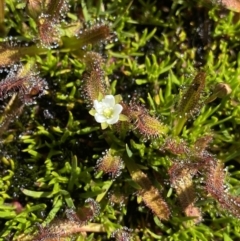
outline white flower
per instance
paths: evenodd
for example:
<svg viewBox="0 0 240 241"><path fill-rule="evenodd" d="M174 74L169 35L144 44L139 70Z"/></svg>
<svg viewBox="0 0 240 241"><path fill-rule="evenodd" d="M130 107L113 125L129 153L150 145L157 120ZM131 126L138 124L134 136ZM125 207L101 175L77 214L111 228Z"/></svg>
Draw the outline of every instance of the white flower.
<svg viewBox="0 0 240 241"><path fill-rule="evenodd" d="M94 106L95 110L94 117L97 122L100 123L114 124L118 122L119 118L123 108L120 104L116 104L115 99L113 95L106 95L101 101L95 100L94 101Z"/></svg>

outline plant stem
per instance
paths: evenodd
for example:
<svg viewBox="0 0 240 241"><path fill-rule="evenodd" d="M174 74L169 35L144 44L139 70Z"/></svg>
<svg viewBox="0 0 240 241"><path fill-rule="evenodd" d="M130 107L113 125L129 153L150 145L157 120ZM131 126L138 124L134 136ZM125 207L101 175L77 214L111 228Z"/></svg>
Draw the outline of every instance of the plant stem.
<svg viewBox="0 0 240 241"><path fill-rule="evenodd" d="M4 0L0 0L0 36L4 36L5 34L4 18L5 17L4 14L5 1Z"/></svg>
<svg viewBox="0 0 240 241"><path fill-rule="evenodd" d="M187 120L187 119L186 117L182 117L178 119L175 125L173 132L174 135L177 136L180 134Z"/></svg>

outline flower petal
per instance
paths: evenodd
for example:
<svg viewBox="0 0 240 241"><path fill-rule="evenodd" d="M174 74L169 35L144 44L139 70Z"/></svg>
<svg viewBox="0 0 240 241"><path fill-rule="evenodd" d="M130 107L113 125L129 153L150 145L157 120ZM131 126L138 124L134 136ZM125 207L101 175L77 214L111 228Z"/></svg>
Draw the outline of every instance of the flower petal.
<svg viewBox="0 0 240 241"><path fill-rule="evenodd" d="M115 115L111 118L106 120L108 121L105 121L109 124L113 124L117 123L119 119L119 115Z"/></svg>
<svg viewBox="0 0 240 241"><path fill-rule="evenodd" d="M94 107L97 112L98 112L99 109L102 109L102 103L97 100L94 100Z"/></svg>
<svg viewBox="0 0 240 241"><path fill-rule="evenodd" d="M105 104L107 105L105 106L113 107L115 104L115 99L113 95L106 95L104 99L101 101Z"/></svg>
<svg viewBox="0 0 240 241"><path fill-rule="evenodd" d="M108 119L105 119L107 118L102 115L98 113L95 113L94 117L96 121L96 122L101 123L107 122L105 121Z"/></svg>
<svg viewBox="0 0 240 241"><path fill-rule="evenodd" d="M114 115L117 114L118 115L122 112L123 108L122 105L118 104L117 103L114 107L113 111Z"/></svg>

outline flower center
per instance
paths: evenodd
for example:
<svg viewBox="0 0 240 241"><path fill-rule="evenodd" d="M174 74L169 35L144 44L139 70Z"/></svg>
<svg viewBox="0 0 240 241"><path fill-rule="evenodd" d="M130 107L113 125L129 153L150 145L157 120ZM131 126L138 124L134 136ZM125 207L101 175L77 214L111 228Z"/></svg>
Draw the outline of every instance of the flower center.
<svg viewBox="0 0 240 241"><path fill-rule="evenodd" d="M107 107L109 108L105 108L103 111L103 113L104 117L109 118L111 118L113 114L113 108Z"/></svg>

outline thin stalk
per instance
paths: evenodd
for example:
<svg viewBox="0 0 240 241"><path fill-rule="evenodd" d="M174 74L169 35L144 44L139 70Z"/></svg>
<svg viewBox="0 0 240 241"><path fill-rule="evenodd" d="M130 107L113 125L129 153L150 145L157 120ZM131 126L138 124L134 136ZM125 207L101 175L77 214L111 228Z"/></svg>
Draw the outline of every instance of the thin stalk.
<svg viewBox="0 0 240 241"><path fill-rule="evenodd" d="M5 2L4 0L0 0L0 35L3 36L4 36L5 32L4 17L5 17L4 10L5 6Z"/></svg>
<svg viewBox="0 0 240 241"><path fill-rule="evenodd" d="M187 117L182 116L177 120L174 131L174 135L176 135L176 136L180 134L187 120Z"/></svg>

